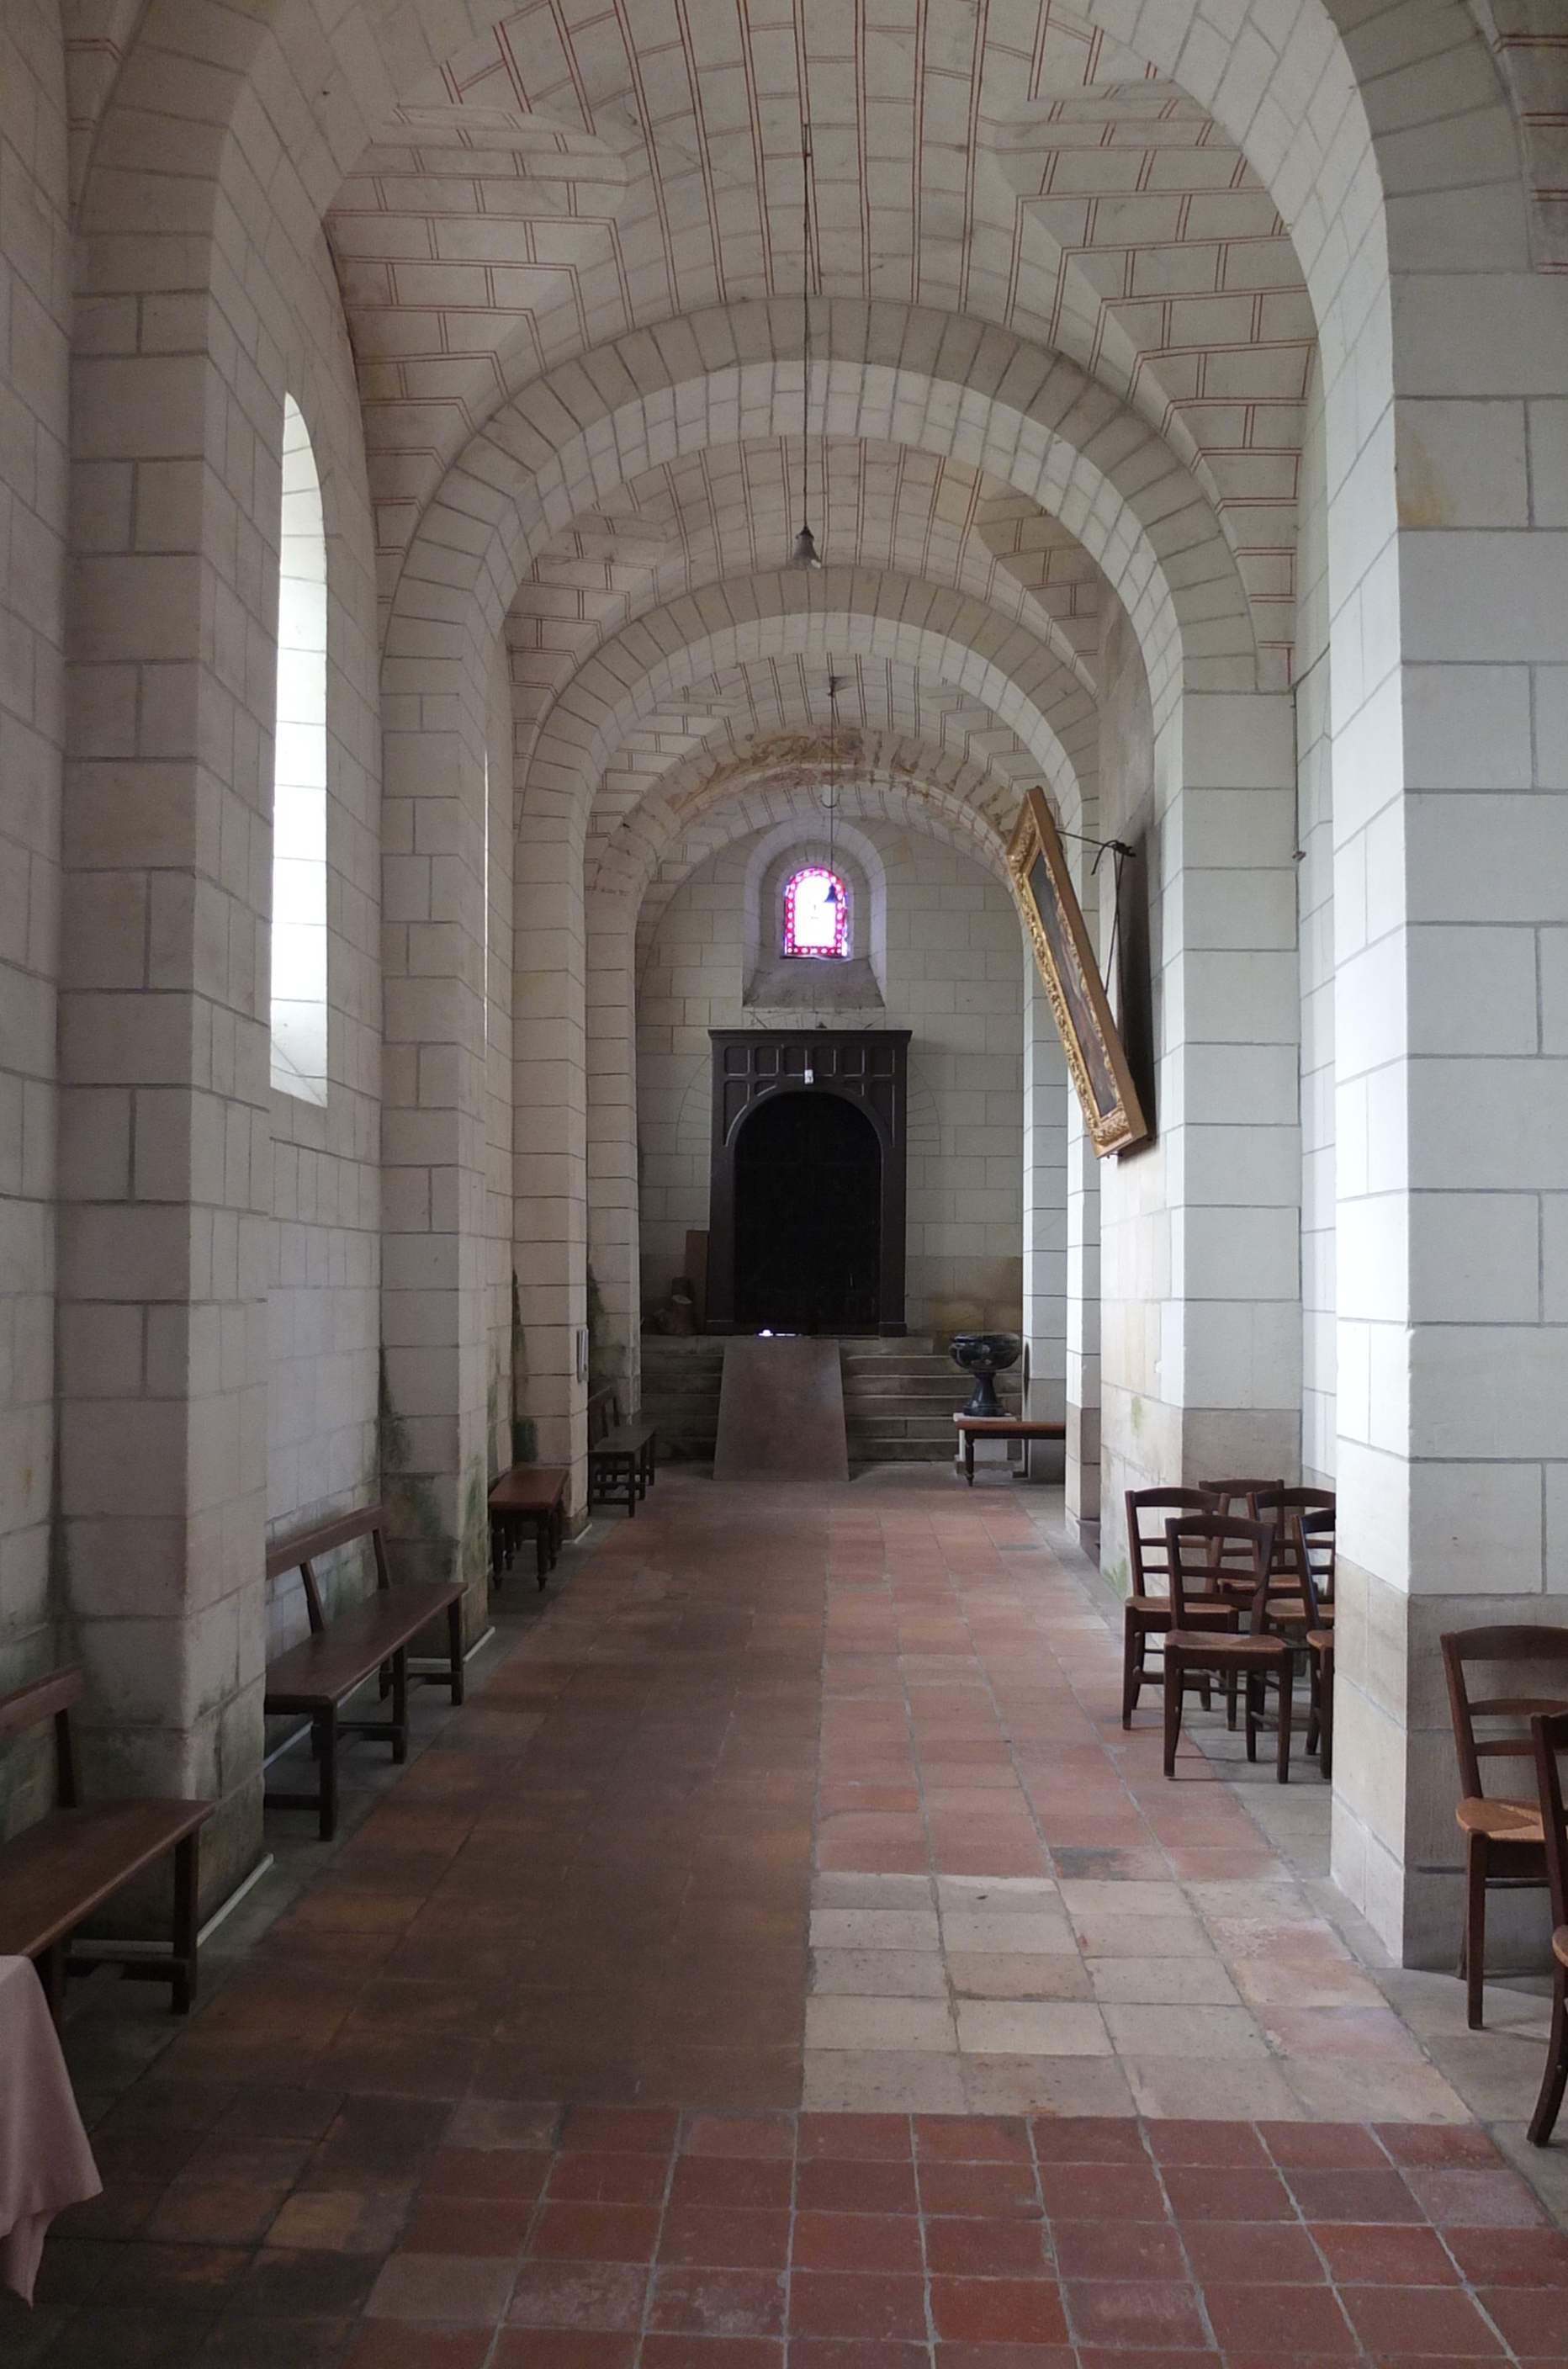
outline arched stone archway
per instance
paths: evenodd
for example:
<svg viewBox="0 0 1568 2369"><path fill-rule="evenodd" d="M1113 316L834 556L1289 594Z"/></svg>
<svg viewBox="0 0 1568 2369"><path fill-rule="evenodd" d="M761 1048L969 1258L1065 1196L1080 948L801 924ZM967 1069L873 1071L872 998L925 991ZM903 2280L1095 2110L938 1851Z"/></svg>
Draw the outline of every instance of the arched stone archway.
<svg viewBox="0 0 1568 2369"><path fill-rule="evenodd" d="M68 933L63 984L63 1502L67 1563L86 1574L100 1521L82 1451L109 1421L165 1428L177 1481L130 1523L129 1562L166 1605L173 1678L146 1700L147 1760L253 1795L257 1623L244 1628L264 1509L262 1314L274 1127L258 1086L272 563L264 532L282 391L317 372L346 491L342 761L356 781L344 881L356 1127L386 1142L383 1331L396 1355L444 1324L445 1378L410 1425L450 1535L460 1535L483 1406L471 1276L486 989L484 772L492 658L509 592L498 547L529 547L519 484L564 521L654 451L737 441L746 406L774 426L800 398L798 324L758 280L693 295L704 263L659 305L551 315L535 354L507 349L487 406L436 460L444 498L381 555L406 561L383 681L360 603L371 550L359 401L323 219L369 140L487 24L470 7L349 8L325 29L303 0L252 18L153 0L113 89L83 189L73 727L65 841L74 925L96 898L150 918L117 967L100 931ZM1271 193L1310 292L1322 352L1322 544L1310 709L1332 786L1313 827L1333 842L1333 891L1309 916L1333 944L1338 1166L1338 1456L1347 1580L1402 1672L1472 1588L1474 1537L1494 1542L1491 1582L1534 1604L1563 1563L1553 1437L1522 1414L1505 1438L1482 1420L1456 1369L1535 1373L1531 1410L1559 1398L1553 1306L1538 1259L1500 1250L1490 1314L1446 1295L1456 1195L1522 1196L1545 1228L1554 1184L1516 1113L1557 1109L1554 1039L1488 1001L1447 1013L1432 983L1464 932L1548 933L1556 916L1499 882L1554 878L1564 498L1547 411L1562 381L1555 291L1530 272L1526 193L1506 101L1469 9L1244 5L1220 33L1194 0L1088 0L1080 13L1207 111ZM1294 1299L1276 1288L1295 1219L1277 1173L1299 1066L1277 996L1290 964L1296 757L1285 700L1258 688L1256 635L1224 523L1196 496L1182 429L1162 441L1118 327L1102 360L1051 358L979 255L912 258L921 308L826 292L811 394L837 434L876 417L899 444L971 452L1091 533L1135 626L1152 694L1171 967L1164 1165L1107 1182L1106 1265L1158 1395L1162 1462L1188 1468L1233 1416L1278 1415ZM1372 1663L1345 1658L1340 1871L1388 1935L1425 1947L1415 1877L1438 1848L1407 1780L1437 1749ZM287 1160L361 1196L372 1158L286 1139ZM165 1164L105 1176L95 1159L157 1111ZM107 1354L132 1309L139 1339L177 1331L189 1355L127 1368ZM110 1668L125 1640L83 1578L86 1648ZM375 740L383 726L382 904L373 885ZM1458 1175L1431 1149L1461 1139L1474 1158ZM1266 1160L1231 1158L1235 1132L1268 1139ZM542 822L561 846L574 828L566 797ZM1407 1780L1378 1794L1364 1772L1398 1764ZM562 927L545 880L534 931ZM1238 1007L1274 1033L1237 1040Z"/></svg>

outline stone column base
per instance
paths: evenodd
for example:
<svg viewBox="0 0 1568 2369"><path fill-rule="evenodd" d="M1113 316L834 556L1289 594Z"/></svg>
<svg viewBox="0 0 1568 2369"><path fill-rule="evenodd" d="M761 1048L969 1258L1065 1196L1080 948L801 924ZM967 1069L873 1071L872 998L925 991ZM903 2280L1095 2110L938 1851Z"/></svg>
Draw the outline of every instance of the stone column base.
<svg viewBox="0 0 1568 2369"><path fill-rule="evenodd" d="M1464 1900L1463 1848L1454 1814L1461 1791L1439 1643L1444 1631L1484 1625L1568 1625L1568 1605L1539 1595L1409 1596L1342 1558L1336 1576L1336 1656L1333 1878L1403 1966L1452 1972L1458 1964ZM1488 1967L1496 1973L1544 1971L1550 1967L1550 1918L1546 1893L1494 1890L1488 1900ZM1524 1760L1489 1763L1489 1791L1534 1798L1534 1770Z"/></svg>

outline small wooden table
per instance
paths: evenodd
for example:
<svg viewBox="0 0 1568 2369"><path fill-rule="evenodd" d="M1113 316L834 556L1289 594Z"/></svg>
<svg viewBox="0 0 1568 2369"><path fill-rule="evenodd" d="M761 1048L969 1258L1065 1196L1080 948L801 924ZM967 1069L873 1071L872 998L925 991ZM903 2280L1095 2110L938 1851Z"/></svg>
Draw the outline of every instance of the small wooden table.
<svg viewBox="0 0 1568 2369"><path fill-rule="evenodd" d="M589 1501L596 1504L624 1503L630 1519L656 1479L656 1430L652 1425L636 1419L607 1430L589 1450Z"/></svg>
<svg viewBox="0 0 1568 2369"><path fill-rule="evenodd" d="M1037 1420L1008 1416L972 1416L961 1411L953 1416L963 1444L966 1482L972 1487L974 1477L974 1448L976 1437L1030 1440L1039 1439L1066 1440L1066 1421Z"/></svg>

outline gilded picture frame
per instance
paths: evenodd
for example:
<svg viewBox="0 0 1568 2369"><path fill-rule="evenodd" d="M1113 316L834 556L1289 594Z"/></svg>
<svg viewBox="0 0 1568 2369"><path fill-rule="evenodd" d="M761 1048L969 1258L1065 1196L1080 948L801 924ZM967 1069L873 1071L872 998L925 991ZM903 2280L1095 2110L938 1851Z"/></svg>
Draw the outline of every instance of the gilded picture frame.
<svg viewBox="0 0 1568 2369"><path fill-rule="evenodd" d="M1007 851L1008 868L1094 1150L1099 1158L1134 1149L1151 1137L1095 959L1053 818L1043 789L1028 789Z"/></svg>

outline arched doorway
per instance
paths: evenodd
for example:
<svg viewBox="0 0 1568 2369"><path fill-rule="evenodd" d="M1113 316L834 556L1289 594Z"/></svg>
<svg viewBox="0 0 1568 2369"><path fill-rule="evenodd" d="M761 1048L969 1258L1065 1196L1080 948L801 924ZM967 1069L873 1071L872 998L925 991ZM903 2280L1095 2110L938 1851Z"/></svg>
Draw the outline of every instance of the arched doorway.
<svg viewBox="0 0 1568 2369"><path fill-rule="evenodd" d="M833 1334L877 1332L880 1287L882 1155L875 1127L850 1102L834 1093L807 1092L776 1093L758 1105L741 1128L735 1149L735 1318L737 1329Z"/></svg>

